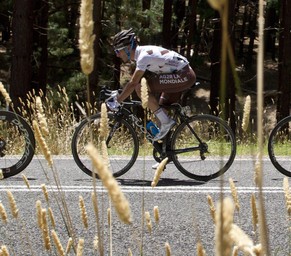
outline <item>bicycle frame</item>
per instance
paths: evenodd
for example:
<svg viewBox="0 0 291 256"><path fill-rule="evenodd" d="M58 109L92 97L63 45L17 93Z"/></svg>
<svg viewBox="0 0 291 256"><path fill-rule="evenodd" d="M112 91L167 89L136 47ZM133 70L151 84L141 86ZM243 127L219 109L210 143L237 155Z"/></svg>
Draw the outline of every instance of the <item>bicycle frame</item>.
<svg viewBox="0 0 291 256"><path fill-rule="evenodd" d="M189 129L199 142L199 146L181 150L168 150L167 147L173 132L169 132L166 137L162 141L162 143L153 140L154 138L146 129L139 118L130 110L123 105L120 110L117 112L115 114L117 122L116 125L116 129L118 126L118 120L125 117L131 124L139 129L141 133L146 135L147 140L150 142L160 155L164 157L168 156L170 157L174 154L179 154L199 150L201 151L201 158L205 158L203 154L207 152L207 148L196 133L191 126L187 122L187 126ZM180 122L186 122L189 117L185 114L185 110L180 104L176 103L166 107L172 109L176 112L174 114L176 121L180 118ZM124 105L136 107L141 105L141 101L132 101L128 102L123 102ZM110 140L110 134L108 140ZM112 131L114 134L114 129Z"/></svg>
<svg viewBox="0 0 291 256"><path fill-rule="evenodd" d="M116 119L117 120L119 120L123 118L124 117L128 120L129 120L132 125L133 126L138 127L141 132L141 133L145 134L147 139L152 143L150 144L154 144L155 141L153 140L154 138L146 129L139 118L128 109L123 106L119 111L115 113ZM127 105L131 106L136 107L141 105L141 102L137 101L132 101L130 102L124 102L124 105Z"/></svg>

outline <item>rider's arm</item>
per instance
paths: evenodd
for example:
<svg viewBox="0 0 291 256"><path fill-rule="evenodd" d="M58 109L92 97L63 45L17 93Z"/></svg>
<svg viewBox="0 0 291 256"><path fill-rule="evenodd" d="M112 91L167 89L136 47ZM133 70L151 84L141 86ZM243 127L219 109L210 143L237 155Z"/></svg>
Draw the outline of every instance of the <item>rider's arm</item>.
<svg viewBox="0 0 291 256"><path fill-rule="evenodd" d="M117 100L119 103L125 100L128 96L132 94L136 87L140 82L140 81L144 74L144 71L140 70L135 70L134 74L132 75L131 79L125 86L120 94L117 98Z"/></svg>

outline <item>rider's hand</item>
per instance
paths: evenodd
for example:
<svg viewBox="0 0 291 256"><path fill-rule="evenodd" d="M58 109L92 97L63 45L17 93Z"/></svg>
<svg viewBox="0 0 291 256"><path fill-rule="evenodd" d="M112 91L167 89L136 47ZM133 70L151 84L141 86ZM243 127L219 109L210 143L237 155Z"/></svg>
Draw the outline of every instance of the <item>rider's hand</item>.
<svg viewBox="0 0 291 256"><path fill-rule="evenodd" d="M113 92L112 90L111 95L106 102L106 104L111 111L118 111L120 106L120 104L117 100L118 92L117 90L114 91Z"/></svg>

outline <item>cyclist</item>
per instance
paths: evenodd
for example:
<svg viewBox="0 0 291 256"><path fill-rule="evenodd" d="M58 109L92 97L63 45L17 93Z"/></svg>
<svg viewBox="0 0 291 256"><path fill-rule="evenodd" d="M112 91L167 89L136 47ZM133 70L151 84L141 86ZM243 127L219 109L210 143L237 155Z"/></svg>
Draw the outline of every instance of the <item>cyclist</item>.
<svg viewBox="0 0 291 256"><path fill-rule="evenodd" d="M182 92L190 87L195 83L196 77L186 58L176 52L158 46L148 45L139 47L136 35L131 28L127 30L123 30L115 35L113 39L113 45L116 56L120 58L124 62L136 61L136 68L130 80L125 86L119 95L116 91L108 105L111 110L117 110L121 102L125 100L135 90L138 96L140 97L141 84L140 83L142 77L146 77L148 88L148 107L153 112L160 123L159 133L154 136L154 142L163 138L175 124L175 121L170 118L162 107L160 107L161 105L174 103L179 101ZM159 94L159 101L155 96Z"/></svg>

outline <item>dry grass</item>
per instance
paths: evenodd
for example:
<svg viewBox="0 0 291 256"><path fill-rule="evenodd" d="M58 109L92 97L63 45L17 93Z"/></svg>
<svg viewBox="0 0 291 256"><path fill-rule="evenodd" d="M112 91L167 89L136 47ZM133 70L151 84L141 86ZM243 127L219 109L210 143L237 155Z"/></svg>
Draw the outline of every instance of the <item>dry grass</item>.
<svg viewBox="0 0 291 256"><path fill-rule="evenodd" d="M38 144L49 165L42 168L46 177L47 169L53 173L54 180L47 180L49 186L57 184L57 193L49 194L44 184L42 188L47 208L43 208L41 201L36 200L36 212L37 220L35 224L42 231L43 249L49 255L68 255L68 253L80 256L85 254L85 239L74 230L72 216L68 208L60 182L57 169L52 160L52 155L61 154L70 154L70 142L72 133L77 122L72 111L73 107L68 102L65 90L60 88L56 95L50 91L49 96L37 98L32 92L30 99L29 107L32 112L32 118ZM234 216L235 210L240 213L244 210L240 208L238 195L234 182L230 179L230 184L233 200L222 195L216 205L210 195L207 197L215 233L214 247L216 256L238 255L242 253L255 256L264 255L269 255L267 227L264 218L267 211L262 207L263 203L262 194L252 195L251 202L252 216L248 217L252 220L254 226L255 240L236 224ZM120 220L131 227L139 226L138 220L132 219L129 202L122 192L118 184L110 172L110 164L106 161L106 152L99 152L96 148L89 144L87 149L94 166L104 185L110 198L110 202L114 206ZM92 228L95 235L92 239L92 245L94 242L94 250L99 252L99 255L105 255L103 246L104 220L99 214L108 215L108 223L112 229L114 224L111 218L111 208L105 211L100 205L104 199L99 200L96 190L96 180L93 176L92 183L92 204L95 214L95 220L88 220L84 198L79 195L80 217L86 230ZM21 210L17 206L16 201L11 191L7 191L8 200L12 216L19 225L21 231L28 234L25 226L20 226L22 222ZM54 227L56 222L63 222L67 230L67 237L62 237L68 242L65 250ZM285 196L288 219L290 222L290 192L288 179L284 179L283 185ZM148 211L143 211L142 215L145 220L147 230L151 234L158 230L154 228ZM259 156L256 168L256 184L261 190L262 167ZM7 228L10 224L6 212L4 204L0 203L0 210L1 220ZM153 179L152 187L155 189L167 159L160 164L160 165ZM225 1L213 1L209 3L223 15L225 10L223 5ZM30 243L24 240L30 235L18 238L23 247L29 247L30 255L35 255L34 250ZM172 255L172 250L169 242L165 242L163 248L159 248L158 252L163 251L162 255ZM0 250L0 255L9 255L9 251L13 251L13 245L6 245L2 244ZM208 255L203 246L203 241L199 240L197 244L197 255ZM162 225L157 205L154 209L154 218L157 226ZM58 97L60 101L60 107L56 112L51 99ZM141 256L147 253L143 251L143 241L138 241ZM88 67L84 69L89 73L92 63L88 60L83 60ZM60 212L61 220L55 220L53 212ZM246 133L248 120L247 114L243 122L244 129ZM140 230L146 232L142 220ZM51 208L51 202L57 205L57 209ZM102 131L103 137L100 142L104 141L106 131ZM104 122L106 122L106 112L103 108ZM24 117L28 118L29 114L23 110ZM132 236L136 238L134 228L132 228ZM128 255L132 255L132 250L128 248ZM256 203L260 205L260 212L258 212ZM29 189L28 181L24 178L24 181ZM94 225L88 225L88 221L92 221ZM221 188L222 192L225 188L222 184ZM9 241L9 237L5 237L5 241ZM112 247L110 247L110 256L112 253ZM102 150L106 151L103 143ZM92 40L91 33L89 33L90 40ZM262 155L263 149L259 148ZM101 126L106 129L107 125ZM198 224L195 229L199 230Z"/></svg>

